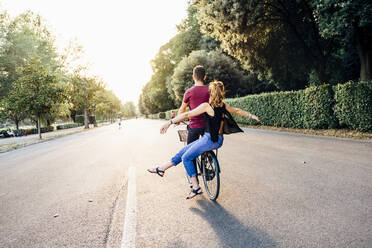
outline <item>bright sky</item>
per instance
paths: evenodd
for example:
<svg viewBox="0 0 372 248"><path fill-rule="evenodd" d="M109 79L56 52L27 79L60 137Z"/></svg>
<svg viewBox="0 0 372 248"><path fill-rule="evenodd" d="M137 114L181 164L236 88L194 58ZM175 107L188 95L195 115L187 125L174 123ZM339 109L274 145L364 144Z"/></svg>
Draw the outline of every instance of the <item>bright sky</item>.
<svg viewBox="0 0 372 248"><path fill-rule="evenodd" d="M85 53L85 59L91 63L91 74L101 77L123 102L132 101L137 105L139 96L142 88L150 79L152 74L150 60L154 58L159 48L170 40L176 33L176 26L187 16L187 0L70 0L59 1L55 0L0 0L0 8L8 11L13 17L27 10L39 13L48 23L57 39L57 45L60 49L66 46L69 40L76 38L78 43L83 46Z"/></svg>

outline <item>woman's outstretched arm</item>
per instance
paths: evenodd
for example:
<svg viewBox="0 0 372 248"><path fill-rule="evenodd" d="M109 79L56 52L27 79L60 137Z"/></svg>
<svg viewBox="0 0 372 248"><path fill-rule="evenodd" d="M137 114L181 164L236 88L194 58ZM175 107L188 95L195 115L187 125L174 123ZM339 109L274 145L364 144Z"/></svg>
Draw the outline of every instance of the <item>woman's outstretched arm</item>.
<svg viewBox="0 0 372 248"><path fill-rule="evenodd" d="M213 112L213 110L209 105L208 103L202 103L196 108L191 111L183 113L179 115L167 122L161 127L160 132L162 134L164 134L167 130L171 124L175 124L192 117L197 116L206 112L207 112L212 115L210 112Z"/></svg>
<svg viewBox="0 0 372 248"><path fill-rule="evenodd" d="M225 103L226 110L233 114L239 115L242 116L254 119L258 122L260 122L259 118L257 116L243 110L239 108L232 107Z"/></svg>

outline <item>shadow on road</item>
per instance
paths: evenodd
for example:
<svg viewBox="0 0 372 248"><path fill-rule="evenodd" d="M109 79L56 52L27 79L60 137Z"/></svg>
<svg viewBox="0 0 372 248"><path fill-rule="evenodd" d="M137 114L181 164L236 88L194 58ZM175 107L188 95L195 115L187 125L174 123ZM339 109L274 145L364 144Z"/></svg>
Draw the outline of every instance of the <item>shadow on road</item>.
<svg viewBox="0 0 372 248"><path fill-rule="evenodd" d="M277 245L275 241L270 238L268 234L261 230L257 228L253 227L247 227L218 203L202 200L198 200L197 202L200 208L190 208L191 211L199 215L205 219L210 225L213 229L217 235L220 241L222 247L248 247L252 248L263 247L276 247Z"/></svg>

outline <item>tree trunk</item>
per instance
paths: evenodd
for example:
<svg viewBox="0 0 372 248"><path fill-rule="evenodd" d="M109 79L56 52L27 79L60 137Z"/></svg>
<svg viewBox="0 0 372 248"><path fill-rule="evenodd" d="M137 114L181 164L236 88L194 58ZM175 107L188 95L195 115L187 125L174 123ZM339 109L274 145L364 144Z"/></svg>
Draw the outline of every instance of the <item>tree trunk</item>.
<svg viewBox="0 0 372 248"><path fill-rule="evenodd" d="M84 107L84 119L85 129L88 129L89 127L89 122L88 111L87 107Z"/></svg>
<svg viewBox="0 0 372 248"><path fill-rule="evenodd" d="M39 115L38 117L37 122L38 133L39 135L39 139L42 139L41 130L41 126L40 128L41 124L41 120L39 119L41 119Z"/></svg>
<svg viewBox="0 0 372 248"><path fill-rule="evenodd" d="M354 25L355 29L355 37L356 47L360 60L361 69L360 70L360 80L364 81L371 80L372 78L372 39L368 38L367 32L369 32L362 28L361 28L356 25Z"/></svg>
<svg viewBox="0 0 372 248"><path fill-rule="evenodd" d="M320 59L317 66L316 65L316 69L315 71L319 81L318 80L317 85L321 85L325 83L325 64L322 59Z"/></svg>
<svg viewBox="0 0 372 248"><path fill-rule="evenodd" d="M367 46L363 46L362 48L358 49L358 53L360 60L361 69L360 70L360 80L363 81L371 80L372 78L372 48Z"/></svg>
<svg viewBox="0 0 372 248"><path fill-rule="evenodd" d="M19 122L21 122L17 119L15 120L16 130L19 130Z"/></svg>
<svg viewBox="0 0 372 248"><path fill-rule="evenodd" d="M77 111L70 109L69 108L70 112L70 116L74 123L76 122L75 117L76 117L76 113Z"/></svg>

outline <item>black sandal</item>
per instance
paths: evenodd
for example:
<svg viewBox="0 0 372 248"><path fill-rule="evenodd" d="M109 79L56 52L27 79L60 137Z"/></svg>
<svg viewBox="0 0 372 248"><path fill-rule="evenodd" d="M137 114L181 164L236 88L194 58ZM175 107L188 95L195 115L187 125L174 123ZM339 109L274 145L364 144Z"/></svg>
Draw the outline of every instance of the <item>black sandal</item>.
<svg viewBox="0 0 372 248"><path fill-rule="evenodd" d="M156 166L155 171L153 171L149 169L146 170L151 173L155 173L159 175L161 177L163 177L165 173L165 171L159 169L159 167L157 167Z"/></svg>
<svg viewBox="0 0 372 248"><path fill-rule="evenodd" d="M194 198L194 197L203 193L201 190L200 186L199 188L195 190L193 188L189 194L190 195L186 197L186 200ZM195 194L192 196L190 196L191 193Z"/></svg>

